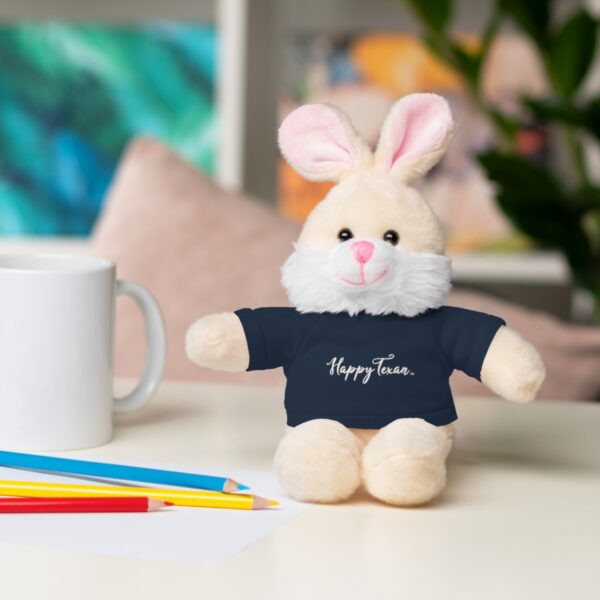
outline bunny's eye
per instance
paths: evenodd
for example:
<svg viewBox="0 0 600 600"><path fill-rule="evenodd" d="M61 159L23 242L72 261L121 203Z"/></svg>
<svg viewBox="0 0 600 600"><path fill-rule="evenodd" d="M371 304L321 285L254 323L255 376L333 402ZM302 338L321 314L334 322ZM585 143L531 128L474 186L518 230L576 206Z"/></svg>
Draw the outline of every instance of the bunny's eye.
<svg viewBox="0 0 600 600"><path fill-rule="evenodd" d="M398 244L399 240L399 234L394 230L389 230L385 232L383 236L383 240L390 243L395 246Z"/></svg>
<svg viewBox="0 0 600 600"><path fill-rule="evenodd" d="M347 241L352 238L354 237L352 232L351 230L347 228L342 228L338 233L338 239L343 242Z"/></svg>

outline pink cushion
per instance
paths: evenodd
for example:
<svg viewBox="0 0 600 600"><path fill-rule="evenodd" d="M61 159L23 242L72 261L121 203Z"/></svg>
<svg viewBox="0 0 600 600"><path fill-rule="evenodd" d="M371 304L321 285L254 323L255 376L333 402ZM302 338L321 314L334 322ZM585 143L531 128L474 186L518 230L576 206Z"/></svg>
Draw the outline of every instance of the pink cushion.
<svg viewBox="0 0 600 600"><path fill-rule="evenodd" d="M250 383L283 381L280 371L228 374L198 368L189 362L184 351L184 335L189 324L202 315L245 307L289 304L279 282L281 266L291 250L300 227L279 216L275 211L248 197L224 192L165 145L150 139L137 139L128 149L111 190L104 214L96 229L92 243L92 253L109 257L117 262L119 277L132 279L146 285L160 302L167 323L169 347L166 377L171 379L236 381ZM483 295L462 291L452 291L447 303L499 315L513 328L535 345L543 356L549 374L539 397L552 399L591 400L600 396L600 329L563 323L549 316ZM140 315L130 301L122 300L118 303L116 347L116 373L122 376L134 376L141 372L145 349L144 333ZM455 372L451 384L456 394L492 395L481 383Z"/></svg>
<svg viewBox="0 0 600 600"><path fill-rule="evenodd" d="M268 207L249 197L224 192L209 179L160 142L144 138L133 142L127 150L110 191L103 215L94 232L91 250L93 254L109 257L117 263L119 277L136 281L146 286L159 301L166 320L169 344L166 377L173 379L242 380L248 383L281 380L280 373L225 374L198 368L189 362L184 352L184 336L189 325L202 315L245 307L289 304L279 282L280 267L290 253L299 228ZM140 374L144 360L145 340L141 316L131 301L118 301L115 369L120 377Z"/></svg>

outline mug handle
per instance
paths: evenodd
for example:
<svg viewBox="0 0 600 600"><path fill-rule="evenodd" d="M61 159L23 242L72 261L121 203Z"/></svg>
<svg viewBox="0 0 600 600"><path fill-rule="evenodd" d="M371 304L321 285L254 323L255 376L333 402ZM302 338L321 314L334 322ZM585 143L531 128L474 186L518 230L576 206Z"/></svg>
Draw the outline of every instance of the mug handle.
<svg viewBox="0 0 600 600"><path fill-rule="evenodd" d="M130 412L144 405L155 393L161 380L164 371L166 359L166 333L164 321L160 308L156 300L148 290L139 284L125 280L118 280L116 284L116 295L128 295L136 302L142 313L146 327L148 348L146 361L143 373L139 382L133 391L122 398L114 398L115 412Z"/></svg>

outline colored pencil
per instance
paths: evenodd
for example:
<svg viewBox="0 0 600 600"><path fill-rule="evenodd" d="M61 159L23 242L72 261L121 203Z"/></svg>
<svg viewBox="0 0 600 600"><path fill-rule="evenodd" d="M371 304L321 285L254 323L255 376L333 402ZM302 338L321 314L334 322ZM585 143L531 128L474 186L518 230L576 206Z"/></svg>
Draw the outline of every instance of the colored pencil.
<svg viewBox="0 0 600 600"><path fill-rule="evenodd" d="M30 497L20 497L18 498L0 498L0 513L97 513L120 512L151 512L156 511L173 503L161 501L146 497L111 497L95 498L73 497L48 498Z"/></svg>
<svg viewBox="0 0 600 600"><path fill-rule="evenodd" d="M146 496L171 503L178 506L217 508L248 509L248 510L266 508L270 506L276 506L278 502L256 496L240 494L231 494L199 490L181 490L162 488L150 488L58 483L0 480L0 496L29 496L50 498L55 497L111 497Z"/></svg>
<svg viewBox="0 0 600 600"><path fill-rule="evenodd" d="M88 461L6 451L0 451L0 465L10 467L111 479L202 489L229 493L248 489L248 487L228 478L174 471L109 463Z"/></svg>

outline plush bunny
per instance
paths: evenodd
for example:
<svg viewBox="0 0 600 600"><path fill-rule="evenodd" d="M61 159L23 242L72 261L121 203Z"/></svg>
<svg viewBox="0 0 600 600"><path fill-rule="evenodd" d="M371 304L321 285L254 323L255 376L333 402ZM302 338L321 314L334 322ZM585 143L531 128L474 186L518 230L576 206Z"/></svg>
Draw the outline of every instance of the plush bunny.
<svg viewBox="0 0 600 600"><path fill-rule="evenodd" d="M298 500L331 503L349 498L362 483L371 495L390 504L405 506L424 504L440 494L446 483L445 461L452 445L451 424L457 417L448 380L454 368L480 380L498 395L515 402L531 402L544 378L545 368L536 350L495 316L442 305L451 285L451 269L441 224L411 183L437 164L453 136L454 122L446 100L434 94L412 94L396 102L385 122L374 154L341 111L331 105L309 104L296 109L285 119L278 133L282 154L297 171L310 180L338 182L307 219L294 250L283 267L282 281L294 308L263 308L204 316L188 330L186 345L188 357L200 366L231 371L283 368L287 378L285 401L289 427L275 454L275 470L287 492Z"/></svg>

